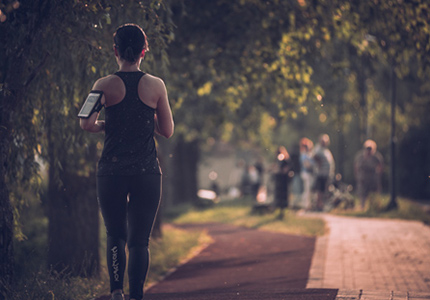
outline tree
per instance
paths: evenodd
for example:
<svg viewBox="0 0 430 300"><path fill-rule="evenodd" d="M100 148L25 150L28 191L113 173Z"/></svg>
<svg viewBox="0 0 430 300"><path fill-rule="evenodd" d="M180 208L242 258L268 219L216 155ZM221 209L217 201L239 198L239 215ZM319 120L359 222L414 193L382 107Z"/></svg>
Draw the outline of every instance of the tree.
<svg viewBox="0 0 430 300"><path fill-rule="evenodd" d="M374 75L385 76L385 86L390 86L389 90L380 87L382 94L389 95L391 106L391 126L390 143L391 173L391 199L387 209L397 208L396 195L396 163L395 146L397 137L396 128L397 121L395 117L398 107L396 99L398 82L411 73L415 73L420 77L429 76L429 61L428 50L430 49L428 16L430 12L430 5L424 1L416 1L372 1L368 2L354 1L350 2L340 1L329 3L334 15L333 20L334 36L338 37L352 49L353 61L360 61L372 64L372 68L378 68L379 72ZM363 74L358 69L354 68L359 80L359 86L364 112L366 123L368 122L367 113L366 97L364 91L366 87L363 81Z"/></svg>
<svg viewBox="0 0 430 300"><path fill-rule="evenodd" d="M196 177L186 177L186 173L195 174L199 155L195 154L207 139L220 139L238 144L245 140L271 147L270 135L258 133L269 131L275 123L305 110L306 104L315 102L322 91L310 81L312 70L304 58L308 45L307 21L305 16L300 15L301 8L298 3L287 1L276 1L270 4L265 1L218 1L176 3L172 8L176 26L175 39L168 51L171 63L170 76L166 77L177 121L175 136L177 147L173 152L173 157L183 153L191 159L178 158L175 177L177 190L173 195L182 195L177 201L185 201L195 198L196 192L195 188L184 190L187 186L197 187ZM189 160L188 168L178 164Z"/></svg>
<svg viewBox="0 0 430 300"><path fill-rule="evenodd" d="M22 105L27 91L35 75L43 64L43 59L36 62L28 63L28 57L37 40L39 31L43 31L45 24L43 16L48 17L50 7L46 2L27 4L28 10L34 10L34 14L27 18L19 7L26 6L15 1L2 1L0 6L1 12L0 37L2 46L1 53L3 58L1 66L0 123L0 162L1 166L0 183L0 204L2 212L0 216L2 241L0 247L1 264L0 268L1 288L10 283L12 279L13 271L13 209L9 197L10 185L27 179L25 171L34 171L34 166L30 167L28 162L34 160L34 147L35 141L32 136L33 130L28 126L29 120L25 118L18 118L20 112L28 113L31 109L23 110ZM17 130L14 122L19 122L26 129L22 131ZM14 27L25 19L25 25ZM16 151L21 155L10 155ZM17 158L17 160L10 160L10 158Z"/></svg>
<svg viewBox="0 0 430 300"><path fill-rule="evenodd" d="M324 92L320 105L306 108L317 113L316 118L321 117L321 121L313 129L309 126L310 122L305 122L312 131L323 128L339 136L333 141L339 150L335 151L336 160L342 162L345 156L344 165L350 165L353 152L342 155L342 151L356 151L367 137L380 141L381 150L387 147L393 149L394 141L406 133L410 124L422 123L424 119L418 111L422 111L426 92L425 82L429 75L428 60L429 41L428 24L429 5L424 1L298 1L302 6L301 15L306 15L309 21L305 27L309 36L307 44L308 50L304 56L314 71L312 81L323 88ZM395 95L392 91L390 82L396 82L396 102L392 110L398 116L394 122L390 122L390 94ZM347 135L360 137L347 147L341 140ZM386 129L391 123L395 124L398 131L392 131L391 142L384 142L389 139ZM406 88L409 83L411 75L415 81L414 87ZM394 170L395 155L392 153L390 169ZM396 186L395 175L392 175L392 187ZM392 78L392 65L395 72ZM419 108L413 111L412 107Z"/></svg>
<svg viewBox="0 0 430 300"><path fill-rule="evenodd" d="M396 121L395 114L396 110L397 78L401 79L410 72L409 68L409 64L414 54L423 65L418 70L419 74L429 73L429 64L428 51L430 48L429 33L430 25L428 16L430 15L430 4L420 1L414 1L410 3L406 3L398 1L379 6L379 13L377 25L379 30L372 33L381 44L383 56L391 67L391 152L391 197L387 209L396 209L398 206L396 199L397 192L396 187L397 172L396 171L396 131L395 127ZM385 23L380 22L385 21Z"/></svg>

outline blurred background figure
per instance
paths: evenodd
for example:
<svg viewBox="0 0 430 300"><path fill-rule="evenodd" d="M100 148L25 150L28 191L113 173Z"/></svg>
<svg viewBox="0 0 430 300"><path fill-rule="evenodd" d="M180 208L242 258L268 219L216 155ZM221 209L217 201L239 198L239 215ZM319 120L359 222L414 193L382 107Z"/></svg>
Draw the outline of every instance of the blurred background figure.
<svg viewBox="0 0 430 300"><path fill-rule="evenodd" d="M241 178L240 185L241 196L248 196L252 194L252 188L251 179L252 181L253 174L250 173L250 171L252 172L253 171L250 167L249 163L245 163L244 170L244 171Z"/></svg>
<svg viewBox="0 0 430 300"><path fill-rule="evenodd" d="M215 193L216 197L219 197L221 193L221 190L218 181L217 182L218 177L218 173L214 171L211 171L209 174L209 178L211 182L210 189Z"/></svg>
<svg viewBox="0 0 430 300"><path fill-rule="evenodd" d="M255 169L257 170L258 176L258 181L256 185L257 195L257 201L261 201L266 201L266 195L264 195L264 200L261 197L262 193L266 194L265 181L265 171L264 160L262 156L259 156L256 161L254 165ZM260 199L258 199L258 198L260 194Z"/></svg>
<svg viewBox="0 0 430 300"><path fill-rule="evenodd" d="M383 168L383 158L381 154L377 151L377 146L374 141L369 139L365 141L363 145L363 149L358 152L354 160L354 173L356 180L357 189L357 193L360 199L361 209L364 210L366 199L371 192L381 192L382 186L382 182L381 180Z"/></svg>
<svg viewBox="0 0 430 300"><path fill-rule="evenodd" d="M256 161L254 165L258 173L259 181L259 188L263 186L264 184L264 175L265 171L264 160L262 156L259 156Z"/></svg>
<svg viewBox="0 0 430 300"><path fill-rule="evenodd" d="M300 155L300 148L299 143L294 144L292 150L290 154L290 158L291 166L289 172L289 177L291 180L291 192L293 196L292 202L290 206L294 209L300 209L302 206L302 199L303 185L302 180L300 174L301 170Z"/></svg>
<svg viewBox="0 0 430 300"><path fill-rule="evenodd" d="M317 210L322 211L324 207L324 197L326 193L328 186L334 178L335 172L335 164L332 153L328 148L330 144L330 137L326 134L322 134L319 138L318 144L315 148L313 159L315 163L315 182L314 187L317 193L317 197L316 206Z"/></svg>
<svg viewBox="0 0 430 300"><path fill-rule="evenodd" d="M302 207L306 210L310 210L312 206L312 188L314 181L314 162L312 157L313 143L310 139L305 137L300 140L300 176L302 180L303 185L302 202Z"/></svg>
<svg viewBox="0 0 430 300"><path fill-rule="evenodd" d="M258 192L260 185L260 175L255 165L249 165L248 168L248 181L250 193L253 199L256 200Z"/></svg>
<svg viewBox="0 0 430 300"><path fill-rule="evenodd" d="M289 176L289 172L291 167L291 163L290 156L287 150L284 146L279 146L277 154L277 169L274 174L275 190L274 197L276 208L280 208L279 219L283 219L284 215L284 209L288 207L288 196L289 192L288 190Z"/></svg>
<svg viewBox="0 0 430 300"><path fill-rule="evenodd" d="M245 172L245 161L241 158L236 164L235 168L231 171L228 182L228 196L231 198L238 198L242 196L241 191L241 183L243 175Z"/></svg>

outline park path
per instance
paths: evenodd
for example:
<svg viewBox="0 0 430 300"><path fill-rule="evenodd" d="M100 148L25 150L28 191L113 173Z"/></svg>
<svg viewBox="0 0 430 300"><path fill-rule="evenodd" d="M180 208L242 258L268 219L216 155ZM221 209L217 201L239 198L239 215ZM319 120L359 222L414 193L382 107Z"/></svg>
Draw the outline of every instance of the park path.
<svg viewBox="0 0 430 300"><path fill-rule="evenodd" d="M279 299L290 300L334 300L338 289L306 289L315 243L315 238L269 232L223 224L202 224L200 225L184 225L180 227L187 230L207 230L213 239L213 242L196 256L186 263L180 266L163 280L150 288L145 295L145 300L179 300L183 299L198 300L227 300L231 299L240 300L275 300ZM97 300L110 300L107 295Z"/></svg>
<svg viewBox="0 0 430 300"><path fill-rule="evenodd" d="M421 222L415 221L346 217L327 214L316 214L315 216L324 218L330 232L317 240L307 288L339 288L338 299L358 299L381 300L385 299L396 300L430 299L430 227Z"/></svg>
<svg viewBox="0 0 430 300"><path fill-rule="evenodd" d="M181 266L165 279L151 288L147 292L146 299L181 299L211 299L308 299L331 300L335 299L337 289L311 289L305 290L307 282L315 244L315 238L293 235L289 235L251 229L224 224L206 224L202 225L185 225L180 227L189 230L208 230L214 241L197 256L187 263ZM156 298L160 295L169 298Z"/></svg>
<svg viewBox="0 0 430 300"><path fill-rule="evenodd" d="M430 299L430 227L419 222L411 221L357 218L337 216L326 214L306 214L310 217L322 217L327 223L328 231L325 236L316 238L282 234L238 227L224 224L186 225L180 227L189 230L208 230L214 241L198 255L178 268L163 280L150 288L145 296L145 300L180 300L184 299L197 300L252 300L257 299L312 300L421 300ZM106 295L98 300L109 300Z"/></svg>

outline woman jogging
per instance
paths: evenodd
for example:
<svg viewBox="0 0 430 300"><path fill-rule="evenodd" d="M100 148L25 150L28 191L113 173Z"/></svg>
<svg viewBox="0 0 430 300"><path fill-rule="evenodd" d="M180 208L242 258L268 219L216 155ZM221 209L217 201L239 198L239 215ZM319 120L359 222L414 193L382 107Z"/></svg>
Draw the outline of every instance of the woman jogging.
<svg viewBox="0 0 430 300"><path fill-rule="evenodd" d="M124 300L123 283L126 264L125 245L129 249L128 270L130 293L130 300L143 300L143 288L149 266L149 239L158 208L161 194L161 174L154 139L154 132L167 138L173 134L174 124L165 86L163 80L140 71L140 64L149 49L146 36L142 29L134 24L125 24L117 29L114 35L114 52L119 68L118 72L97 80L92 89L104 92L101 102L105 107L105 121L97 120L99 113L93 113L89 118L80 120L81 129L91 132L105 132L105 141L97 172L97 191L99 203L107 231L107 262L110 278L112 300Z"/></svg>

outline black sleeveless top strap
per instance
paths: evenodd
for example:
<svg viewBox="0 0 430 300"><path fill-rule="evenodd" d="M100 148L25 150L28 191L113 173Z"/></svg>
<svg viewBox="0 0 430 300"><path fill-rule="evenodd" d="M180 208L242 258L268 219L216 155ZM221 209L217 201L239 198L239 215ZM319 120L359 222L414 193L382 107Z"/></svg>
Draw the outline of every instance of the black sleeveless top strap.
<svg viewBox="0 0 430 300"><path fill-rule="evenodd" d="M119 175L123 176L146 174L162 174L159 166L154 138L154 116L155 110L142 102L139 97L138 92L138 86L140 79L146 74L142 72L119 72L114 73L124 81L126 92L124 99L120 103L105 108L105 137L104 146L101 157L98 164L98 176L111 175Z"/></svg>

